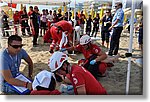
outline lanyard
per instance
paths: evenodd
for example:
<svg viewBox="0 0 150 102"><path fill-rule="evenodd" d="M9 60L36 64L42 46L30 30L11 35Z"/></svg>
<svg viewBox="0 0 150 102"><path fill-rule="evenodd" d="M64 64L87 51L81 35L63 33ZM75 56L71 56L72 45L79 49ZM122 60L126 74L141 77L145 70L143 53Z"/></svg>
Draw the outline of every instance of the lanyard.
<svg viewBox="0 0 150 102"><path fill-rule="evenodd" d="M15 61L14 63L13 58L9 53L7 48L6 50L7 52L12 61L16 68L17 67L18 67L17 61L18 63L18 58L16 54Z"/></svg>

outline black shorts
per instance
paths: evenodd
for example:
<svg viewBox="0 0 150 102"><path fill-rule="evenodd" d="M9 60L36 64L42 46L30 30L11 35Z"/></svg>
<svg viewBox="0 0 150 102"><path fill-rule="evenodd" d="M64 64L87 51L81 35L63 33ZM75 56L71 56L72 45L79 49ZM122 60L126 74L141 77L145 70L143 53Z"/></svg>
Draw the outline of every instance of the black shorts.
<svg viewBox="0 0 150 102"><path fill-rule="evenodd" d="M46 28L46 22L42 22L41 20L40 27L42 28Z"/></svg>

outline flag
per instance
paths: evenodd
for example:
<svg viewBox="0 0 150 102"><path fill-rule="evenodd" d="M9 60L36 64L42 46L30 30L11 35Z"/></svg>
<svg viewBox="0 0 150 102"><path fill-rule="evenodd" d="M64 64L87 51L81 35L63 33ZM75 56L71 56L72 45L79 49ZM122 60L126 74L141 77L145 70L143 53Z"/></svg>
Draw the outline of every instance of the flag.
<svg viewBox="0 0 150 102"><path fill-rule="evenodd" d="M90 13L92 20L94 17L94 11L95 10L91 9Z"/></svg>
<svg viewBox="0 0 150 102"><path fill-rule="evenodd" d="M74 17L74 10L72 10L72 20Z"/></svg>
<svg viewBox="0 0 150 102"><path fill-rule="evenodd" d="M84 13L86 18L88 18L88 14L84 8Z"/></svg>
<svg viewBox="0 0 150 102"><path fill-rule="evenodd" d="M95 10L94 15L94 19L96 17L97 13Z"/></svg>
<svg viewBox="0 0 150 102"><path fill-rule="evenodd" d="M8 3L8 6L14 8L16 8L17 4L13 3Z"/></svg>
<svg viewBox="0 0 150 102"><path fill-rule="evenodd" d="M64 15L67 11L67 6L65 4L64 9Z"/></svg>
<svg viewBox="0 0 150 102"><path fill-rule="evenodd" d="M23 11L23 4L21 4L20 7L20 11Z"/></svg>
<svg viewBox="0 0 150 102"><path fill-rule="evenodd" d="M103 16L104 10L105 9L101 8L100 13L100 18L104 17Z"/></svg>

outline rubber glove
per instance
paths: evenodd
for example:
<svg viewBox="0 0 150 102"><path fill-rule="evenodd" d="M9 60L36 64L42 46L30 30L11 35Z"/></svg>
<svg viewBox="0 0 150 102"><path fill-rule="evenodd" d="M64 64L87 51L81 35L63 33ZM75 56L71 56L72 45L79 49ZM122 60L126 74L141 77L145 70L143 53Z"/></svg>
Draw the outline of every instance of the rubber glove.
<svg viewBox="0 0 150 102"><path fill-rule="evenodd" d="M96 60L91 60L93 61L90 61L91 66L92 65L96 64Z"/></svg>
<svg viewBox="0 0 150 102"><path fill-rule="evenodd" d="M60 48L60 52L63 52L67 50L66 48L62 48L61 50Z"/></svg>

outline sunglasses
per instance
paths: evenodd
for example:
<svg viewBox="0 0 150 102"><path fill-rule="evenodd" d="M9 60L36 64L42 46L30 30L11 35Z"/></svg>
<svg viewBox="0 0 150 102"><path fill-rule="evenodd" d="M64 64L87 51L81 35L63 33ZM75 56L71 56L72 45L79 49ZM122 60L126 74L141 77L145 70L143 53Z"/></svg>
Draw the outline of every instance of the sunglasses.
<svg viewBox="0 0 150 102"><path fill-rule="evenodd" d="M16 49L21 48L22 48L23 45L22 44L20 45L14 45L8 44L11 46Z"/></svg>
<svg viewBox="0 0 150 102"><path fill-rule="evenodd" d="M119 6L114 6L116 8Z"/></svg>

